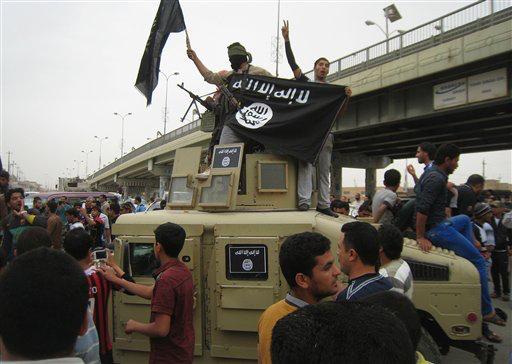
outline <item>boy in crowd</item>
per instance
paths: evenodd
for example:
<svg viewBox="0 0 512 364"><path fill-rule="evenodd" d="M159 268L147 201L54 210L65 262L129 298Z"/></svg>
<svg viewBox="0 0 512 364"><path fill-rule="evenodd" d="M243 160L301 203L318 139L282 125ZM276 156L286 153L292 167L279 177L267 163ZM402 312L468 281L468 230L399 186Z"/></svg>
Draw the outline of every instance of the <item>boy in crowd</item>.
<svg viewBox="0 0 512 364"><path fill-rule="evenodd" d="M373 223L392 223L397 204L399 200L396 192L400 184L401 174L395 169L388 169L384 175L384 184L385 188L377 191L373 199L372 209Z"/></svg>
<svg viewBox="0 0 512 364"><path fill-rule="evenodd" d="M350 206L348 202L339 200L340 199L333 199L335 200L331 201L330 208L333 211L338 214L348 216L350 211Z"/></svg>
<svg viewBox="0 0 512 364"><path fill-rule="evenodd" d="M85 333L87 329L87 312L88 294L87 281L80 267L73 259L62 252L47 248L38 248L16 258L0 276L0 339L1 362L37 362L41 360L50 363L75 364L84 363L79 358L73 358L73 350L78 336Z"/></svg>
<svg viewBox="0 0 512 364"><path fill-rule="evenodd" d="M380 268L379 273L385 277L389 277L393 286L393 290L405 295L410 299L412 299L413 293L413 278L411 270L407 262L400 258L403 248L403 236L399 229L390 224L383 224L378 231L378 238L380 246Z"/></svg>
<svg viewBox="0 0 512 364"><path fill-rule="evenodd" d="M112 287L105 279L103 274L97 272L93 266L93 261L91 255L91 249L93 245L92 237L83 229L74 229L66 234L64 241L64 248L67 253L78 261L86 276L90 287L91 309L93 316L99 339L100 359L102 364L113 363L112 352L112 344L108 330L108 300L111 289L117 287ZM121 280L127 280L133 282L132 278L121 270L110 256L106 263L113 268L112 274L119 276Z"/></svg>
<svg viewBox="0 0 512 364"><path fill-rule="evenodd" d="M423 355L420 351L417 351L422 338L422 328L419 316L415 307L411 300L404 296L396 292L390 291L385 292L380 292L374 295L365 298L361 301L371 304L380 306L394 314L404 325L407 330L408 335L411 340L413 348L416 352L416 364L428 364Z"/></svg>
<svg viewBox="0 0 512 364"><path fill-rule="evenodd" d="M154 272L155 284L150 286L135 283L124 280L104 269L102 271L105 277L110 281L134 294L151 301L151 316L148 324L130 320L126 323L125 331L128 335L136 332L149 337L151 345L149 363L154 364L172 363L177 364L192 364L194 344L193 311L193 296L194 286L191 273L186 266L178 258L179 254L184 246L186 235L184 230L181 226L168 222L157 227L154 232L156 241L154 248L155 256L160 263L160 267Z"/></svg>
<svg viewBox="0 0 512 364"><path fill-rule="evenodd" d="M379 264L379 251L380 249L377 230L373 226L368 223L362 222L351 222L343 225L341 229L341 234L338 246L338 257L341 270L348 276L349 280L348 285L336 298L336 302L347 301L356 301L366 296L382 291L386 291L394 288L389 279L384 277L377 272L377 267Z"/></svg>
<svg viewBox="0 0 512 364"><path fill-rule="evenodd" d="M271 350L272 350L272 364L314 363L312 364L335 363L356 364L363 363L392 363L415 364L414 348L405 325L390 311L378 305L372 305L361 302L324 302L316 305L309 305L289 314L278 321L273 330Z"/></svg>
<svg viewBox="0 0 512 364"><path fill-rule="evenodd" d="M52 242L52 248L60 250L62 247L62 237L63 225L61 220L56 213L57 209L57 204L55 200L51 200L47 202L46 208L48 213L47 222L47 230L51 238Z"/></svg>
<svg viewBox="0 0 512 364"><path fill-rule="evenodd" d="M71 231L75 229L85 229L84 224L82 223L79 211L75 208L71 208L65 211L65 213L67 222L67 232Z"/></svg>
<svg viewBox="0 0 512 364"><path fill-rule="evenodd" d="M290 291L284 299L267 308L260 318L258 326L259 341L258 346L258 354L259 362L263 364L271 364L270 348L273 328L278 320L301 307L318 303L322 299L338 293L338 282L337 277L342 273L334 263L334 258L331 252L329 239L319 233L305 232L289 236L282 244L279 255L279 262L282 273L290 287Z"/></svg>

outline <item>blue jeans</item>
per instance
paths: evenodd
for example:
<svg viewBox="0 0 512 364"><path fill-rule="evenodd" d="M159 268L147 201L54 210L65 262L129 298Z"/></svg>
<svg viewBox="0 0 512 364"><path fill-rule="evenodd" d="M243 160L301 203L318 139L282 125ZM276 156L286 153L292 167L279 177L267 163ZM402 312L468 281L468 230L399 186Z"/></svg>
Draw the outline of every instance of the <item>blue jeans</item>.
<svg viewBox="0 0 512 364"><path fill-rule="evenodd" d="M456 255L463 257L471 262L477 269L480 275L481 291L481 305L482 315L488 315L494 311L489 293L487 278L487 266L483 257L473 243L474 239L471 221L467 215L458 215L442 222L431 229L426 233L426 237L436 246L454 251Z"/></svg>

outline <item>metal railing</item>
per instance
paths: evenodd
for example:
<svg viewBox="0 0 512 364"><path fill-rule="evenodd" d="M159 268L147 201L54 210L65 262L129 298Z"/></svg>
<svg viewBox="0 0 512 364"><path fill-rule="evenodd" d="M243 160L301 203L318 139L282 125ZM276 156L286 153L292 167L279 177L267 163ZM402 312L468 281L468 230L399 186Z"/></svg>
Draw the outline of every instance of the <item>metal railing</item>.
<svg viewBox="0 0 512 364"><path fill-rule="evenodd" d="M87 179L95 178L100 175L109 171L127 161L144 153L152 150L186 135L196 131L200 130L201 120L197 119L156 139L149 142L118 159L96 172L88 176Z"/></svg>
<svg viewBox="0 0 512 364"><path fill-rule="evenodd" d="M329 82L390 61L451 40L461 36L512 18L512 0L481 0L462 8L378 43L331 62L330 67L331 74L326 78ZM309 78L313 78L313 70L306 73Z"/></svg>

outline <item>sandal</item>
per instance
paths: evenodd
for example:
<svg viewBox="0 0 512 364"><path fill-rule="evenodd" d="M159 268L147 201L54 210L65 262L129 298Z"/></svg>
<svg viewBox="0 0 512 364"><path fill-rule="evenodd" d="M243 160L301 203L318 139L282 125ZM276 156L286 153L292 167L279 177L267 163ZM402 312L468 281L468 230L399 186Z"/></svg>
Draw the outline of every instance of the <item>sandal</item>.
<svg viewBox="0 0 512 364"><path fill-rule="evenodd" d="M506 326L506 322L502 319L495 313L492 316L484 317L483 320L485 322L493 324L500 326Z"/></svg>
<svg viewBox="0 0 512 364"><path fill-rule="evenodd" d="M485 338L491 342L496 343L500 343L503 341L502 337L494 332L489 330L489 332L485 335L483 336L487 337Z"/></svg>

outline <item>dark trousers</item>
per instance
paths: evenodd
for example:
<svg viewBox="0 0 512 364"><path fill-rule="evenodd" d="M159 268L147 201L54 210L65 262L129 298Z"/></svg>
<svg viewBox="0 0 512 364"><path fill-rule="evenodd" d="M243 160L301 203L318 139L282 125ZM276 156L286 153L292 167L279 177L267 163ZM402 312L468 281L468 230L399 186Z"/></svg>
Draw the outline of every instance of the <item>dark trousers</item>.
<svg viewBox="0 0 512 364"><path fill-rule="evenodd" d="M503 293L506 295L510 294L510 286L508 268L508 256L507 252L492 252L492 260L491 273L494 286L494 292L499 296L502 292L503 287Z"/></svg>

